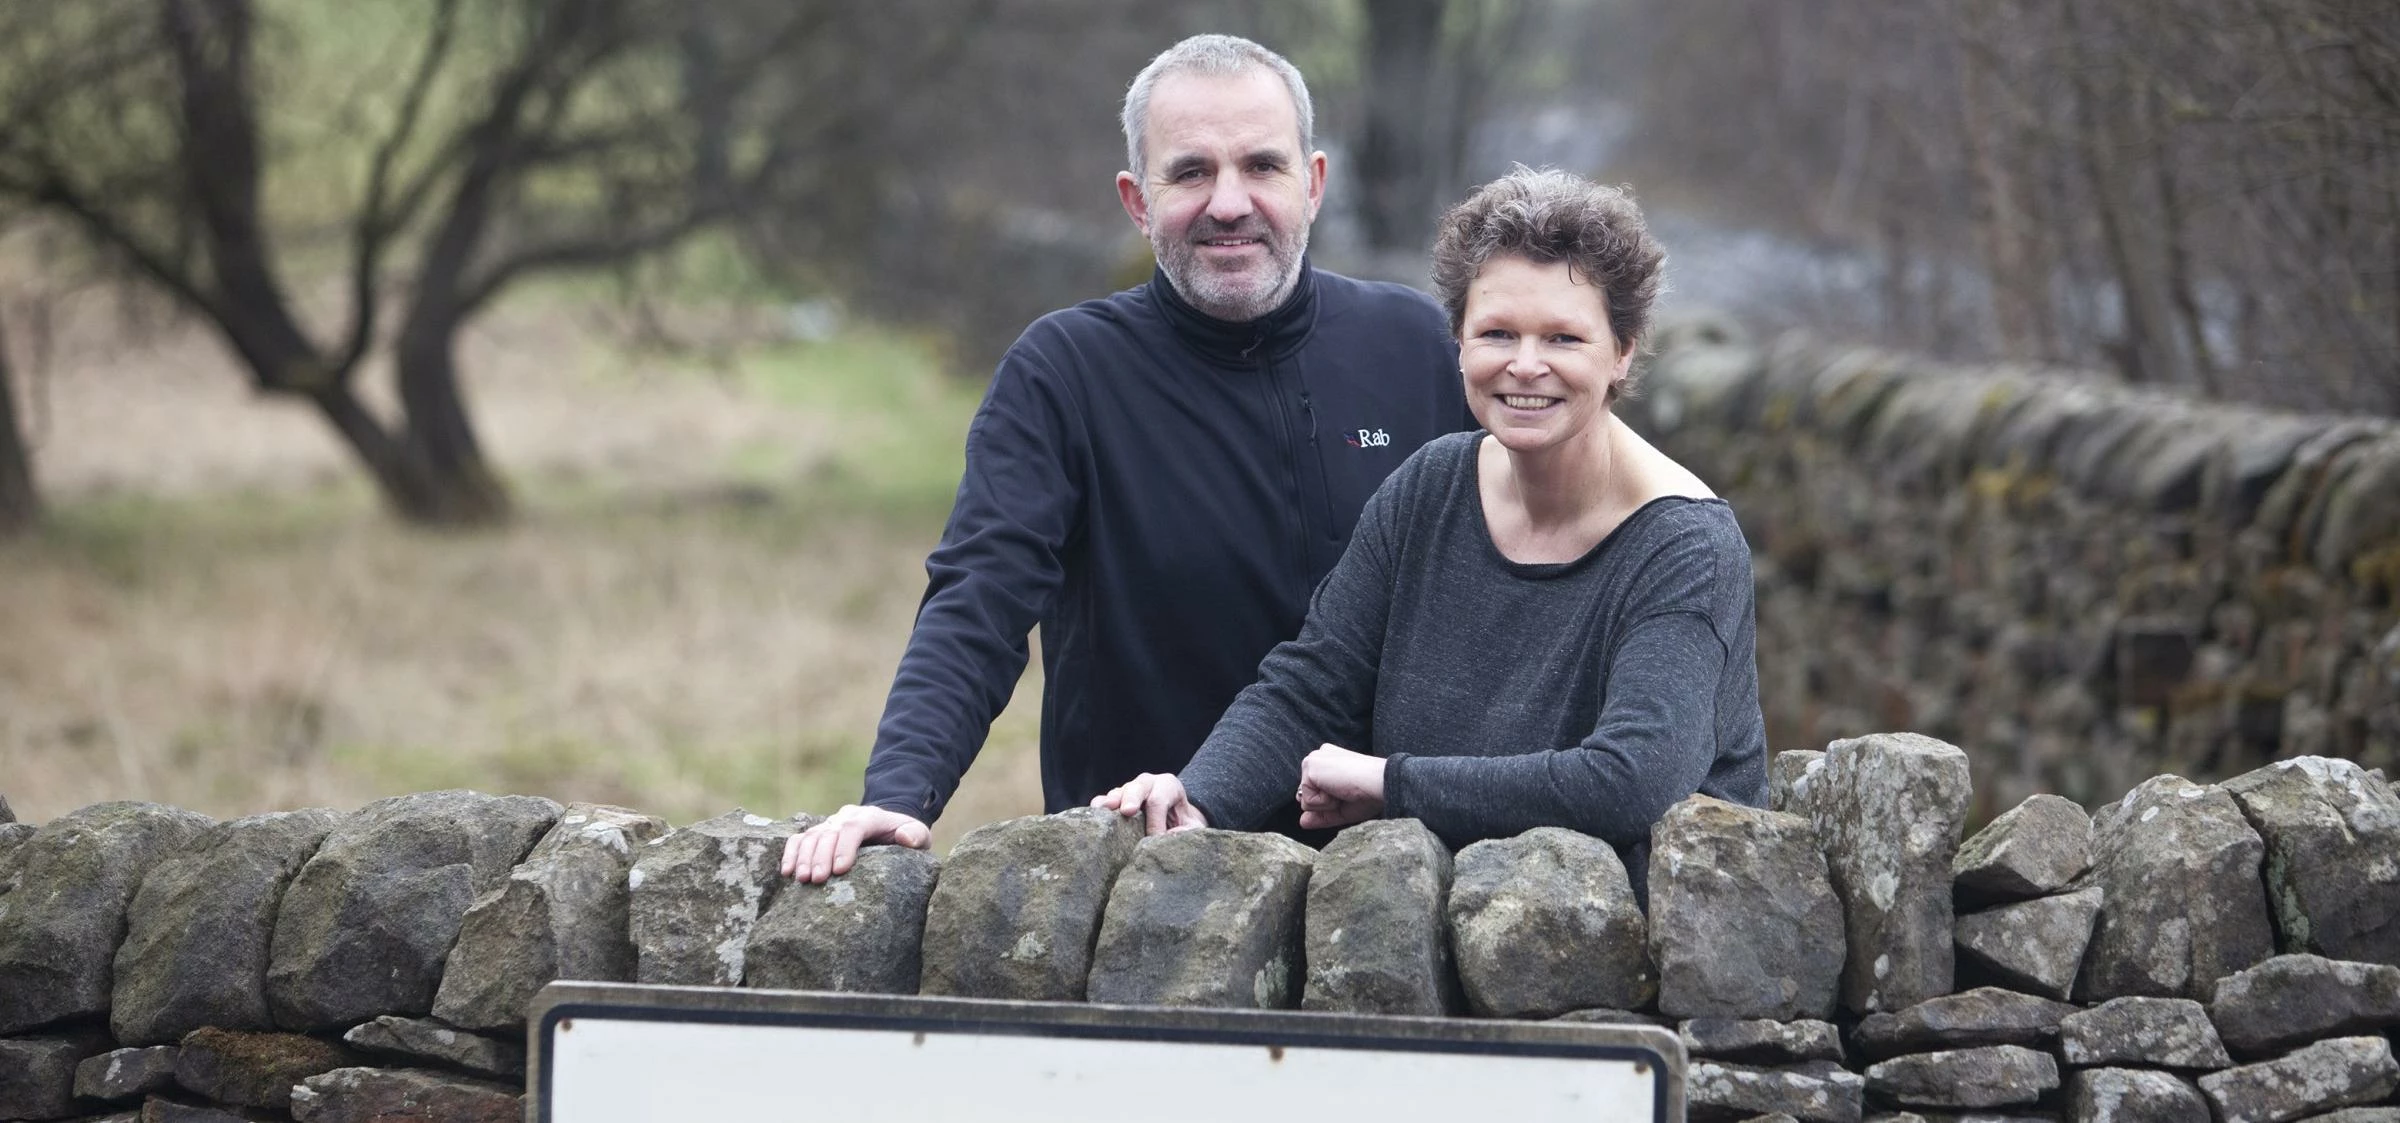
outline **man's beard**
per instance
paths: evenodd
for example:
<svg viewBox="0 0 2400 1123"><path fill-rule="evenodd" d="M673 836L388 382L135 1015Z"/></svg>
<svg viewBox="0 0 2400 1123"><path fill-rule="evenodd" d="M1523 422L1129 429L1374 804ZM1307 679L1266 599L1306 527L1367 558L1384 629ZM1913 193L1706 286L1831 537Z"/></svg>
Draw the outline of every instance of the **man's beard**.
<svg viewBox="0 0 2400 1123"><path fill-rule="evenodd" d="M1202 215L1186 230L1183 239L1168 243L1154 226L1151 239L1155 257L1178 294L1205 315L1228 322L1247 322L1263 317L1281 305L1295 287L1307 244L1308 228L1300 225L1288 246L1263 220L1253 219L1228 225ZM1221 237L1255 238L1266 250L1265 271L1253 267L1232 274L1206 266L1200 259L1200 242Z"/></svg>

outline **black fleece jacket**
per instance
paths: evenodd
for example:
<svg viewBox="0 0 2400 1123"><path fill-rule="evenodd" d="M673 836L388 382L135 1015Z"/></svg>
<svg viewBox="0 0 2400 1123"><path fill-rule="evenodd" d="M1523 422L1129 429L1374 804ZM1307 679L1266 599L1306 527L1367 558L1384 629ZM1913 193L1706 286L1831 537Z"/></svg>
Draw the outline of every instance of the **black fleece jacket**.
<svg viewBox="0 0 2400 1123"><path fill-rule="evenodd" d="M932 822L943 810L1025 668L1029 630L1039 623L1046 679L1040 730L1044 798L1049 811L1082 804L1139 773L1179 771L1271 649L1297 634L1313 589L1341 555L1364 502L1390 471L1431 438L1471 426L1445 318L1429 297L1401 285L1361 282L1307 266L1292 298L1259 322L1217 321L1188 306L1163 278L1037 320L1005 355L967 435L966 468L941 542L927 560L929 584L889 697L866 773L865 802Z"/></svg>

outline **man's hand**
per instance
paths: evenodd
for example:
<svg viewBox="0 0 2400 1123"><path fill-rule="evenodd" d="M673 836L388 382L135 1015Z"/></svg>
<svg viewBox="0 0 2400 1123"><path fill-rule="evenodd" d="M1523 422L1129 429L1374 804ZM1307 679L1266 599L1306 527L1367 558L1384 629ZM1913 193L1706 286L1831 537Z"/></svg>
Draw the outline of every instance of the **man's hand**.
<svg viewBox="0 0 2400 1123"><path fill-rule="evenodd" d="M1340 828L1380 816L1384 806L1384 759L1325 744L1304 759L1297 798L1302 811L1300 826L1307 829Z"/></svg>
<svg viewBox="0 0 2400 1123"><path fill-rule="evenodd" d="M1117 811L1121 816L1130 817L1139 814L1144 816L1146 834L1154 835L1207 826L1205 816L1188 798L1178 778L1172 774L1149 774L1145 773L1109 792L1094 798L1091 805Z"/></svg>
<svg viewBox="0 0 2400 1123"><path fill-rule="evenodd" d="M781 874L803 882L821 883L850 871L862 844L891 843L922 850L930 846L930 828L914 817L872 806L846 805L823 822L787 839L781 864Z"/></svg>

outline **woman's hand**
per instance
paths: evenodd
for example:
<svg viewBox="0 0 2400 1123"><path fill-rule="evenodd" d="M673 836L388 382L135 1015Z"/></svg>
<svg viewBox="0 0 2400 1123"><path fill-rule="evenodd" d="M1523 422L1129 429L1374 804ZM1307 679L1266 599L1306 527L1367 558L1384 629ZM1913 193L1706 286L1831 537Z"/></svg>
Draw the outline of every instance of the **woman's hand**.
<svg viewBox="0 0 2400 1123"><path fill-rule="evenodd" d="M1144 815L1146 834L1155 835L1207 826L1205 816L1188 798L1178 778L1172 774L1149 774L1145 773L1109 792L1093 798L1091 806L1111 809L1126 817Z"/></svg>
<svg viewBox="0 0 2400 1123"><path fill-rule="evenodd" d="M1300 826L1309 829L1340 828L1380 816L1384 806L1384 760L1325 743L1304 759L1297 798L1302 811Z"/></svg>

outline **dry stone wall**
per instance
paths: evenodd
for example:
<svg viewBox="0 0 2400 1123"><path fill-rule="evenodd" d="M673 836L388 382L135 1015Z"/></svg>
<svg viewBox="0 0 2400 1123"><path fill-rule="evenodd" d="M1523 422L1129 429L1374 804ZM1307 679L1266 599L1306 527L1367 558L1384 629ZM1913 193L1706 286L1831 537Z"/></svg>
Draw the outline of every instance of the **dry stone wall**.
<svg viewBox="0 0 2400 1123"><path fill-rule="evenodd" d="M780 881L772 860L784 836L811 821L733 813L680 828L622 809L452 791L386 799L345 815L316 809L219 822L158 804L96 804L42 825L0 825L0 1120L517 1120L523 1117L525 1002L549 978L1461 1017L1552 1018L1669 1027L1684 1042L1693 1119L2337 1120L2400 1123L2392 1034L2400 1028L2400 797L2379 773L2323 756L2279 761L2212 786L2161 774L2088 815L2073 801L2036 794L1968 834L1970 754L1931 737L1901 733L1852 738L1777 756L1771 808L1692 797L1654 828L1644 902L1611 846L1555 827L1450 851L1413 820L1361 824L1318 853L1278 836L1204 830L1144 839L1135 823L1089 808L972 831L949 855L871 848L851 873L819 887Z"/></svg>
<svg viewBox="0 0 2400 1123"><path fill-rule="evenodd" d="M1628 420L1730 499L1757 558L1761 690L1772 745L1808 749L1860 729L1912 729L1973 750L1979 822L2040 791L2092 806L2160 772L2215 780L2297 754L2339 757L2392 771L2400 748L2400 425L2378 420L2284 414L2135 392L2097 376L2001 367L1957 368L1889 352L1817 343L1796 335L1756 344L1729 322L1697 318L1663 329L1644 397L1627 404Z"/></svg>

